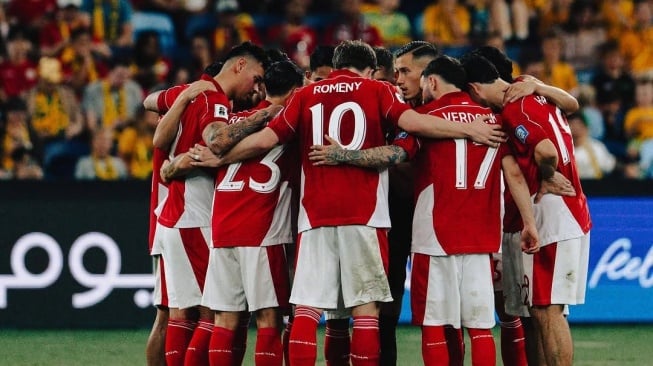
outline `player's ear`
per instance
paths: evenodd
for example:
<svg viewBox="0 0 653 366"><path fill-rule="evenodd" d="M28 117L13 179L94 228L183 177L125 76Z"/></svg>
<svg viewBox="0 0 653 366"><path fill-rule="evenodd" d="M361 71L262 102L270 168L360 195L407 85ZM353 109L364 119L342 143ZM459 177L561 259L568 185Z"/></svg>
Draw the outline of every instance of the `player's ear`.
<svg viewBox="0 0 653 366"><path fill-rule="evenodd" d="M239 57L237 60L236 64L235 62L235 72L238 73L242 72L246 67L247 65L247 59L244 57Z"/></svg>

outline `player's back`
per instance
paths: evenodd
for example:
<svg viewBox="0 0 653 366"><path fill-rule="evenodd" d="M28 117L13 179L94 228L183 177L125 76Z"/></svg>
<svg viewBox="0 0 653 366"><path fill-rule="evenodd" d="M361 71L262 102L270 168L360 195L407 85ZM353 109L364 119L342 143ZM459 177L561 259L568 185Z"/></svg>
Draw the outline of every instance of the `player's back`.
<svg viewBox="0 0 653 366"><path fill-rule="evenodd" d="M421 228L414 231L412 251L430 255L447 255L467 253L490 253L498 250L501 238L501 161L505 147L496 148L474 143L466 139L420 139L421 147L416 159L416 180L415 184L416 206L413 226ZM491 110L472 101L468 94L461 92L452 92L444 95L437 100L418 108L419 112L426 113L459 123L470 123L478 116L493 116L489 123L499 123Z"/></svg>
<svg viewBox="0 0 653 366"><path fill-rule="evenodd" d="M387 204L388 183L387 170L367 169L351 166L313 166L307 155L312 145L328 144L323 135L329 135L348 150L360 150L385 145L385 130L388 123L396 123L399 117L408 107L399 100L392 89L386 84L365 78L346 70L339 70L332 73L329 78L302 88L292 97L278 119L270 123L282 142L288 139L290 134L298 136L302 162L301 191L301 202L299 224L300 231L319 226L348 225L356 224L378 227L390 227Z"/></svg>
<svg viewBox="0 0 653 366"><path fill-rule="evenodd" d="M502 114L513 149L518 163L523 172L529 186L530 193L535 194L540 186L538 169L534 159L534 151L537 143L531 143L545 137L552 141L558 153L558 161L557 170L571 182L576 192L576 196L570 197L563 197L550 194L544 195L540 203L534 206L535 213L541 242L545 244L580 236L591 228L591 221L586 197L583 191L575 163L573 142L569 125L562 111L557 106L547 101L543 96L530 95L506 106Z"/></svg>
<svg viewBox="0 0 653 366"><path fill-rule="evenodd" d="M290 214L292 191L289 182L289 176L296 167L297 152L286 145L278 145L267 153L244 161L220 167L216 175L212 217L212 239L214 247L253 246L264 246L292 242ZM272 103L264 101L253 109L232 114L228 124L238 123L261 109L268 107Z"/></svg>

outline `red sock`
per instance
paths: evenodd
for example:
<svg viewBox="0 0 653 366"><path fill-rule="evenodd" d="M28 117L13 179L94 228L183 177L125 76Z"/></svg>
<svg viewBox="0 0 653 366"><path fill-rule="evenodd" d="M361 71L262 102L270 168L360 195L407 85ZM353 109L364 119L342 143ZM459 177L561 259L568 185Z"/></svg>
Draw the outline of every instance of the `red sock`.
<svg viewBox="0 0 653 366"><path fill-rule="evenodd" d="M445 335L445 326L422 326L422 354L424 365L429 366L440 365L445 366L449 366L449 356L448 341Z"/></svg>
<svg viewBox="0 0 653 366"><path fill-rule="evenodd" d="M464 358L465 351L465 347L462 328L457 329L451 326L445 326L445 337L447 341L448 350L449 356L449 366L462 366Z"/></svg>
<svg viewBox="0 0 653 366"><path fill-rule="evenodd" d="M165 352L166 364L169 366L182 366L184 363L185 354L189 343L193 335L196 324L196 322L182 319L169 319L166 331Z"/></svg>
<svg viewBox="0 0 653 366"><path fill-rule="evenodd" d="M286 366L290 366L289 349L289 345L290 335L292 327L292 316L288 321L283 331L282 336L282 341L284 357L284 365Z"/></svg>
<svg viewBox="0 0 653 366"><path fill-rule="evenodd" d="M468 328L468 333L471 340L472 366L492 366L496 365L496 351L493 336L490 329L484 329Z"/></svg>
<svg viewBox="0 0 653 366"><path fill-rule="evenodd" d="M375 366L379 364L380 340L378 321L378 317L372 316L355 316L353 319L353 327L351 345L351 356L352 366Z"/></svg>
<svg viewBox="0 0 653 366"><path fill-rule="evenodd" d="M317 358L317 344L316 335L318 323L321 315L317 310L308 307L296 306L295 315L289 341L289 353L291 366L314 366Z"/></svg>
<svg viewBox="0 0 653 366"><path fill-rule="evenodd" d="M219 366L232 365L233 361L233 355L232 350L235 332L225 328L214 326L209 346L209 361L211 366Z"/></svg>
<svg viewBox="0 0 653 366"><path fill-rule="evenodd" d="M515 320L507 322L500 322L501 332L501 355L504 366L527 366L527 361L525 347L525 336L521 321L519 317L515 317Z"/></svg>
<svg viewBox="0 0 653 366"><path fill-rule="evenodd" d="M187 348L184 363L185 366L209 366L208 355L208 349L213 327L213 323L206 320L200 320L197 325L194 331L193 336Z"/></svg>
<svg viewBox="0 0 653 366"><path fill-rule="evenodd" d="M251 313L247 312L241 312L239 318L239 322L238 327L235 332L232 349L233 359L232 366L238 366L242 365L246 350L248 333L251 316Z"/></svg>
<svg viewBox="0 0 653 366"><path fill-rule="evenodd" d="M275 327L271 327L258 329L255 352L255 362L256 366L281 366L283 362L283 348L281 342L281 336L279 330Z"/></svg>
<svg viewBox="0 0 653 366"><path fill-rule="evenodd" d="M326 321L326 325L324 351L325 358L327 366L338 366L349 365L350 351L349 318L345 319L332 319Z"/></svg>

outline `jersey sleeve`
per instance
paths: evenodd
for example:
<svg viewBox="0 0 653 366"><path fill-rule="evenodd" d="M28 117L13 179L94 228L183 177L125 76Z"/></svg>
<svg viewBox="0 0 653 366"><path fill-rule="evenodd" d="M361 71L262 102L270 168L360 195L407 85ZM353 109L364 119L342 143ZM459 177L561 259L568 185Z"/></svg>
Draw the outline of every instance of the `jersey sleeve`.
<svg viewBox="0 0 653 366"><path fill-rule="evenodd" d="M403 102L397 91L391 86L384 84L381 84L380 91L380 104L383 108L383 117L392 123L396 126L400 116L407 110L411 108L409 105Z"/></svg>
<svg viewBox="0 0 653 366"><path fill-rule="evenodd" d="M160 114L165 114L169 110L176 99L181 93L184 90L189 86L185 84L184 85L180 85L172 87L163 91L158 95L157 102L157 108Z"/></svg>
<svg viewBox="0 0 653 366"><path fill-rule="evenodd" d="M298 93L294 93L287 102L283 110L270 121L267 127L271 128L274 133L276 134L279 139L279 143L283 144L291 140L295 135L299 125L299 121L301 120L301 105L300 98L297 97Z"/></svg>
<svg viewBox="0 0 653 366"><path fill-rule="evenodd" d="M502 121L505 129L509 136L514 140L516 145L535 146L543 140L548 139L548 135L541 125L543 123L548 123L548 113L545 107L536 101L531 97L527 97L505 106L502 115Z"/></svg>
<svg viewBox="0 0 653 366"><path fill-rule="evenodd" d="M417 153L420 147L420 143L419 139L414 136L409 134L402 130L398 130L398 131L393 140L392 145L398 146L404 149L408 155L408 159L412 160Z"/></svg>
<svg viewBox="0 0 653 366"><path fill-rule="evenodd" d="M228 123L230 115L230 104L225 94L219 93L210 93L206 95L206 103L207 111L201 116L199 121L201 130L203 130L208 124L216 122Z"/></svg>

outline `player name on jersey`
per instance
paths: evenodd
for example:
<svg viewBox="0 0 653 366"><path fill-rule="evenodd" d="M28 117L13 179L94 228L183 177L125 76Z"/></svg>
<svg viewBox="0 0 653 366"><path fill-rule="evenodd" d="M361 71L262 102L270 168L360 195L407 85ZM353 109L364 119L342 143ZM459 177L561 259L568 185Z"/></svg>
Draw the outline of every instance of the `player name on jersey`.
<svg viewBox="0 0 653 366"><path fill-rule="evenodd" d="M486 116L491 118L492 123L496 123L496 117L492 114L477 114L466 112L443 112L443 118L447 119L447 120L455 122L470 123L474 121L477 117Z"/></svg>
<svg viewBox="0 0 653 366"><path fill-rule="evenodd" d="M354 91L359 89L362 83L360 82L343 82L339 83L331 84L315 85L313 88L313 94L319 94L340 93L346 93Z"/></svg>

